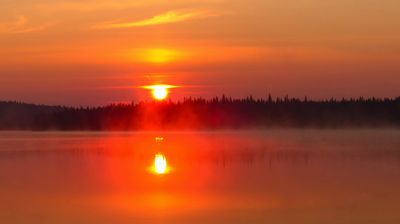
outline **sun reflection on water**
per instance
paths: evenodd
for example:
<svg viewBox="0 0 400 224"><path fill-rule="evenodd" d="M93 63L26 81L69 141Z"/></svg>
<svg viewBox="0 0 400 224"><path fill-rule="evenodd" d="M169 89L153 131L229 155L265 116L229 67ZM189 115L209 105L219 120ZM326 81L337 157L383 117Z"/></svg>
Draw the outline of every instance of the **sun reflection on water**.
<svg viewBox="0 0 400 224"><path fill-rule="evenodd" d="M163 154L159 153L158 152L155 156L154 160L153 171L157 174L166 174L168 171L167 159L166 158Z"/></svg>
<svg viewBox="0 0 400 224"><path fill-rule="evenodd" d="M164 137L155 137L155 141L156 143L160 143L164 141Z"/></svg>

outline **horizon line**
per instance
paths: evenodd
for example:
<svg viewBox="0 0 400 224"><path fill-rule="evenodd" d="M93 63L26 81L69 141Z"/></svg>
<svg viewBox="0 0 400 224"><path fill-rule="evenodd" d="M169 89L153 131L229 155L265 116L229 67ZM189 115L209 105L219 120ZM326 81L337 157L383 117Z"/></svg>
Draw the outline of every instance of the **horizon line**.
<svg viewBox="0 0 400 224"><path fill-rule="evenodd" d="M217 100L221 103L221 100L228 100L233 102L238 101L250 100L256 102L270 102L274 103L281 102L308 102L321 103L332 102L373 101L395 101L400 100L400 95L393 97L379 97L371 96L367 97L363 96L353 97L334 97L318 99L314 99L307 96L307 95L301 98L299 97L291 97L287 94L283 96L272 97L272 95L268 94L264 97L255 97L251 95L244 97L232 97L222 94L223 95L206 98L202 97L183 97L182 99L174 100L170 98L160 101L152 99L141 100L137 101L133 99L134 100L128 101L117 101L103 104L99 105L78 105L56 104L49 104L36 102L32 102L19 100L0 100L0 103L12 103L29 105L42 106L55 107L78 108L97 108L113 106L120 105L137 105L145 103L161 104L170 103L181 103L189 101L197 101L202 100L206 102L212 102L213 100Z"/></svg>

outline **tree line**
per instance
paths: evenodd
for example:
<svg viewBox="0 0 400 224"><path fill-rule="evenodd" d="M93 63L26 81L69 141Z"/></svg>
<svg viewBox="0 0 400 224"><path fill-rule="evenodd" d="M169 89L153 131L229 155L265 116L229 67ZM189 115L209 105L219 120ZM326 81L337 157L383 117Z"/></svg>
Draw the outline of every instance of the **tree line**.
<svg viewBox="0 0 400 224"><path fill-rule="evenodd" d="M319 101L286 97L273 99L270 95L264 99L256 99L250 96L242 99L234 99L224 96L216 97L208 100L200 98L187 98L181 101L144 102L124 104L114 104L97 107L74 107L38 105L7 101L0 101L0 130L69 130L102 131L156 130L179 130L242 129L283 128L365 128L400 127L400 97L380 99L373 98L343 99L339 100L333 99Z"/></svg>

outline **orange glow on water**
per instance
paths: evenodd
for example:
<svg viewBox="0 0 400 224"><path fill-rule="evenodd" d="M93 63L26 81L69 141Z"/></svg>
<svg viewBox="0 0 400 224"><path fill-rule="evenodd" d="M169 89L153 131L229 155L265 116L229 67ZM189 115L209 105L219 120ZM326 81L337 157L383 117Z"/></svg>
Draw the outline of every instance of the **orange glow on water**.
<svg viewBox="0 0 400 224"><path fill-rule="evenodd" d="M164 141L164 137L155 137L155 141L156 143L160 143Z"/></svg>
<svg viewBox="0 0 400 224"><path fill-rule="evenodd" d="M168 169L166 157L163 154L159 153L155 155L154 161L154 165L153 169L156 174L163 174L167 173Z"/></svg>

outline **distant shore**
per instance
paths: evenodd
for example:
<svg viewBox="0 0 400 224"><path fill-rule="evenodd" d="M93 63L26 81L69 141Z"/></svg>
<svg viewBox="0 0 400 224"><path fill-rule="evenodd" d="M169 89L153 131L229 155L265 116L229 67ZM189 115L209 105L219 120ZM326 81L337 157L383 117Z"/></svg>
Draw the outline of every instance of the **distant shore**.
<svg viewBox="0 0 400 224"><path fill-rule="evenodd" d="M185 130L265 129L280 128L326 128L330 129L341 128L400 128L400 97L389 99L364 98L335 100L335 99L316 101L305 99L287 98L276 98L256 99L249 97L242 99L234 99L223 96L208 100L191 98L176 102L169 101L155 102L144 102L125 104L115 104L99 107L75 107L36 105L12 101L0 101L0 130L18 130L49 131L53 130L68 131L130 131L153 130L170 130L174 131Z"/></svg>

